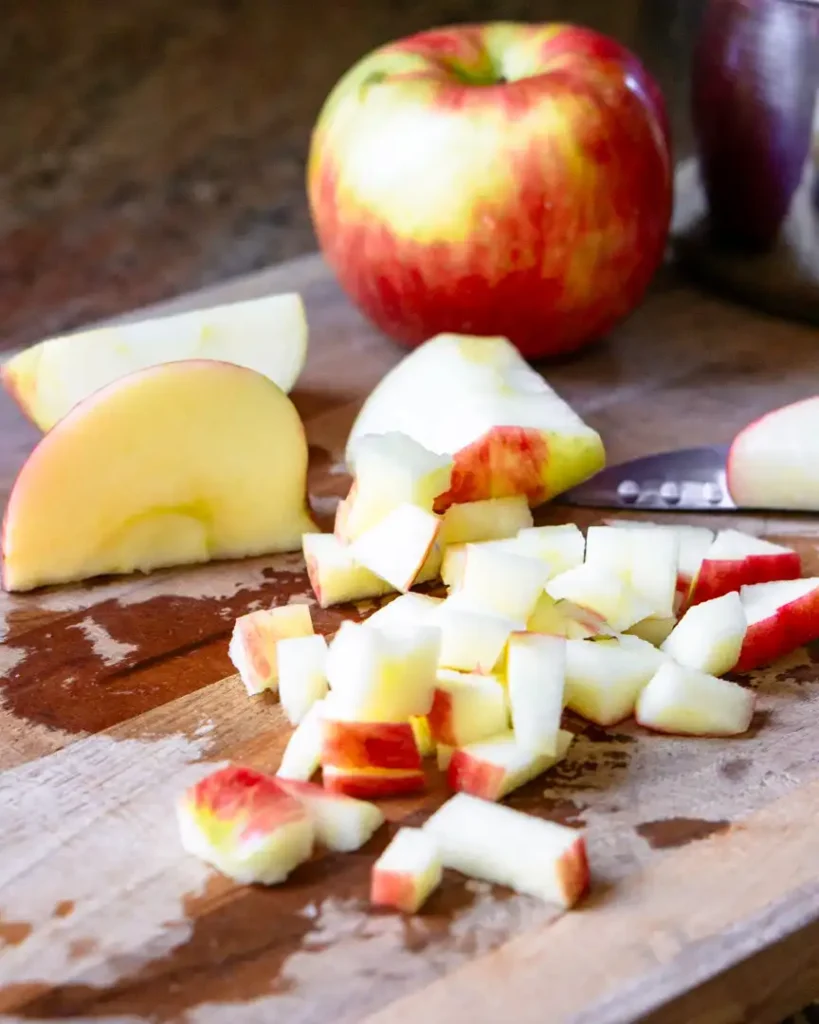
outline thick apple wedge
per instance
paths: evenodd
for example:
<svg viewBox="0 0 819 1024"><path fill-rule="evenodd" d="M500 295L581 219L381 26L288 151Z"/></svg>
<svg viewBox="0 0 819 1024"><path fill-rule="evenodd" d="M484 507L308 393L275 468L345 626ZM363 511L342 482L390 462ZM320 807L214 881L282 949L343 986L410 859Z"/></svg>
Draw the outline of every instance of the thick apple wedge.
<svg viewBox="0 0 819 1024"><path fill-rule="evenodd" d="M801 574L801 563L798 553L791 549L731 529L720 531L706 553L698 573L693 581L688 601L691 606L720 596L733 590L739 591L742 586L772 581L795 579Z"/></svg>
<svg viewBox="0 0 819 1024"><path fill-rule="evenodd" d="M521 494L534 506L586 479L603 467L605 457L602 441L526 362L507 339L443 334L430 339L405 358L383 378L366 401L353 426L348 444L348 462L353 460L355 443L362 435L401 431L435 453L455 456L451 490L437 502L440 511L452 504Z"/></svg>
<svg viewBox="0 0 819 1024"><path fill-rule="evenodd" d="M739 593L732 591L720 597L701 603L689 608L661 646L661 650L670 656L680 665L712 675L720 676L730 671L736 665L742 648L747 626L746 616Z"/></svg>
<svg viewBox="0 0 819 1024"><path fill-rule="evenodd" d="M89 395L124 377L155 365L186 360L218 360L246 367L267 377L285 392L290 392L303 368L307 349L308 329L302 300L298 294L283 294L253 299L135 322L102 327L44 340L13 357L2 366L2 383L36 425L46 432Z"/></svg>
<svg viewBox="0 0 819 1024"><path fill-rule="evenodd" d="M508 727L508 718L505 692L500 683L494 677L440 670L432 706L427 718L431 736L435 743L456 747L506 731Z"/></svg>
<svg viewBox="0 0 819 1024"><path fill-rule="evenodd" d="M559 729L552 753L535 752L529 747L524 746L512 731L499 734L485 740L474 742L450 752L446 768L448 785L454 791L467 793L485 800L497 801L545 772L564 758L574 738L573 734Z"/></svg>
<svg viewBox="0 0 819 1024"><path fill-rule="evenodd" d="M624 580L609 569L588 563L569 570L548 581L545 588L548 595L557 600L566 599L578 605L588 608L602 616L613 630L622 631L652 614L652 608L645 598L630 587Z"/></svg>
<svg viewBox="0 0 819 1024"><path fill-rule="evenodd" d="M437 841L444 867L456 870L467 876L507 886L516 891L567 907L574 905L588 889L589 875L584 834L579 831L522 813L506 806L459 792L430 817L423 827Z"/></svg>
<svg viewBox="0 0 819 1024"><path fill-rule="evenodd" d="M306 508L307 445L299 416L287 396L270 380L245 368L218 362L194 361L158 365L117 381L74 408L39 443L16 478L5 514L1 546L5 589L18 592L43 585L234 557L298 550L302 534L314 529Z"/></svg>
<svg viewBox="0 0 819 1024"><path fill-rule="evenodd" d="M678 563L678 538L672 531L659 529L646 529L639 532L632 530L620 530L605 526L590 526L586 538L586 563L612 572L619 577L637 593L651 610L650 614L657 617L670 617L674 612Z"/></svg>
<svg viewBox="0 0 819 1024"><path fill-rule="evenodd" d="M513 727L517 741L523 749L533 754L556 755L561 717L563 709L566 666L566 642L563 638L532 633L513 633L508 643L507 653L506 676Z"/></svg>
<svg viewBox="0 0 819 1024"><path fill-rule="evenodd" d="M303 805L313 823L316 840L333 852L350 852L360 849L384 822L384 815L375 804L342 795L328 792L317 784L277 778L277 782L283 790Z"/></svg>
<svg viewBox="0 0 819 1024"><path fill-rule="evenodd" d="M326 676L327 643L324 636L316 634L309 636L287 638L280 641L276 649L279 677L279 696L282 707L291 724L298 725L316 702L320 701L327 695L328 687Z"/></svg>
<svg viewBox="0 0 819 1024"><path fill-rule="evenodd" d="M275 884L284 880L292 870L311 856L314 842L313 820L302 804L291 796L276 779L249 768L231 765L211 774L187 790L177 802L177 815L182 845L187 852L203 860L240 884Z"/></svg>
<svg viewBox="0 0 819 1024"><path fill-rule="evenodd" d="M360 534L350 546L350 552L354 560L388 583L395 590L407 592L416 581L433 548L441 526L441 520L435 515L409 503L403 503L390 511L372 527Z"/></svg>
<svg viewBox="0 0 819 1024"><path fill-rule="evenodd" d="M267 690L277 691L279 682L278 647L280 642L287 638L300 638L313 637L314 631L309 608L305 605L293 604L266 610L258 610L239 617L235 622L228 650L228 654L249 694L255 695Z"/></svg>
<svg viewBox="0 0 819 1024"><path fill-rule="evenodd" d="M730 449L726 467L728 488L735 502L751 508L760 505L765 508L806 509L819 509L819 481L815 472L819 451L819 397L812 397L771 412L752 423L737 435Z"/></svg>
<svg viewBox="0 0 819 1024"><path fill-rule="evenodd" d="M437 496L448 491L451 482L452 459L429 451L408 436L395 432L360 437L356 443L352 457L353 486L347 498L340 504L334 531L342 542L350 543L377 524L401 504L411 504L431 513Z"/></svg>
<svg viewBox="0 0 819 1024"><path fill-rule="evenodd" d="M303 781L309 781L319 767L323 736L323 718L326 700L314 703L293 732L285 748L280 765L276 773L277 777Z"/></svg>
<svg viewBox="0 0 819 1024"><path fill-rule="evenodd" d="M771 663L786 654L819 638L819 577L771 582L742 587L740 597L747 620L747 627L739 657L734 669L739 672L747 672Z"/></svg>
<svg viewBox="0 0 819 1024"><path fill-rule="evenodd" d="M585 718L602 726L610 726L626 719L633 713L639 694L663 662L664 656L647 644L643 645L635 638L633 644L617 639L599 638L588 640L570 640L566 642L566 706Z"/></svg>
<svg viewBox="0 0 819 1024"><path fill-rule="evenodd" d="M637 701L635 716L640 725L658 732L674 734L718 737L738 735L748 731L756 702L754 692L730 681L678 665L669 660L657 672L642 690Z"/></svg>
<svg viewBox="0 0 819 1024"><path fill-rule="evenodd" d="M520 529L532 526L533 518L526 496L513 496L504 498L493 498L450 505L443 516L441 539L447 545L497 540L514 537Z"/></svg>
<svg viewBox="0 0 819 1024"><path fill-rule="evenodd" d="M406 913L416 913L440 883L442 878L442 863L436 842L429 833L421 829L405 827L399 830L383 853L374 864L372 871L370 897L372 904L391 907Z"/></svg>

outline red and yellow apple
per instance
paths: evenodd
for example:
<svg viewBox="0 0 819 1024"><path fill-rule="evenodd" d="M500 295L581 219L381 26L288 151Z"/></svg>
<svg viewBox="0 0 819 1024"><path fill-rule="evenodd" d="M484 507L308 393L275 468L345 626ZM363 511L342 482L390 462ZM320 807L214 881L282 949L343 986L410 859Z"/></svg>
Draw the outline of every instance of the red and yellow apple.
<svg viewBox="0 0 819 1024"><path fill-rule="evenodd" d="M666 112L659 89L640 61L620 44L588 28L559 24L492 23L430 30L380 48L356 64L331 92L314 131L308 165L308 189L313 220L324 255L351 299L387 334L411 347L441 331L507 336L527 358L570 352L603 335L637 305L662 258L670 220L672 175Z"/></svg>

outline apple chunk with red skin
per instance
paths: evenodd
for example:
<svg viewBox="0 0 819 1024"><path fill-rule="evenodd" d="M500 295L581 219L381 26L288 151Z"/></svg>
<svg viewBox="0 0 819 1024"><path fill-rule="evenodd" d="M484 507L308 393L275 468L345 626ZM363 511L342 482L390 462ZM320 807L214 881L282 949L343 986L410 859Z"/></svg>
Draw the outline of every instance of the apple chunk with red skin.
<svg viewBox="0 0 819 1024"><path fill-rule="evenodd" d="M564 758L574 738L573 734L564 730L558 730L552 752L536 751L520 742L514 732L510 731L473 743L452 751L447 768L447 783L452 790L468 793L486 800L498 800L545 772Z"/></svg>
<svg viewBox="0 0 819 1024"><path fill-rule="evenodd" d="M445 511L451 504L524 495L532 507L595 474L606 460L600 436L577 415L522 358L506 339L499 337L471 337L446 334L430 339L389 371L366 400L352 428L347 448L347 462L354 462L357 442L365 435L399 431L435 453L454 457L451 488L436 500L436 511Z"/></svg>
<svg viewBox="0 0 819 1024"><path fill-rule="evenodd" d="M698 573L693 582L689 598L690 605L713 599L731 591L739 590L742 586L771 581L798 578L801 572L801 561L796 551L735 530L723 530L718 533L713 543L706 553Z"/></svg>
<svg viewBox="0 0 819 1024"><path fill-rule="evenodd" d="M755 693L733 682L678 665L669 659L658 670L641 692L637 701L635 716L638 723L655 731L674 734L702 736L730 736L742 734L750 727L755 704Z"/></svg>
<svg viewBox="0 0 819 1024"><path fill-rule="evenodd" d="M736 672L747 672L773 662L782 656L806 644L819 639L819 577L768 582L743 587L740 596L747 620L747 629L735 668Z"/></svg>
<svg viewBox="0 0 819 1024"><path fill-rule="evenodd" d="M303 427L293 404L271 380L243 367L212 361L188 361L155 366L116 381L78 405L41 440L17 476L5 513L2 542L4 588L20 592L43 585L226 558L298 550L302 534L314 529L306 508L307 447Z"/></svg>
<svg viewBox="0 0 819 1024"><path fill-rule="evenodd" d="M308 330L303 302L298 294L272 295L138 321L97 328L45 340L8 359L0 371L4 385L35 424L47 432L75 406L114 381L154 365L193 359L213 359L245 366L271 379L286 393L292 389L304 365L307 349Z"/></svg>
<svg viewBox="0 0 819 1024"><path fill-rule="evenodd" d="M672 176L666 113L660 90L638 59L620 44L588 28L567 25L498 23L436 29L388 44L362 59L341 79L326 102L312 137L308 169L308 195L320 246L348 295L385 333L413 347L441 330L508 336L528 359L569 352L605 334L637 305L662 258L670 220Z"/></svg>
<svg viewBox="0 0 819 1024"><path fill-rule="evenodd" d="M393 907L406 913L416 913L441 882L443 869L436 842L430 834L421 829L404 827L400 829L384 852L375 863L372 870L370 897L372 904Z"/></svg>
<svg viewBox="0 0 819 1024"><path fill-rule="evenodd" d="M313 822L316 839L330 850L337 852L349 852L357 850L367 842L384 821L384 815L374 804L335 793L329 793L317 784L277 777L277 782L282 789L304 806Z"/></svg>
<svg viewBox="0 0 819 1024"><path fill-rule="evenodd" d="M295 604L250 612L236 619L228 649L228 654L249 694L254 695L267 690L277 691L279 679L278 654L279 644L287 638L306 638L321 639L315 637L310 610L306 605Z"/></svg>

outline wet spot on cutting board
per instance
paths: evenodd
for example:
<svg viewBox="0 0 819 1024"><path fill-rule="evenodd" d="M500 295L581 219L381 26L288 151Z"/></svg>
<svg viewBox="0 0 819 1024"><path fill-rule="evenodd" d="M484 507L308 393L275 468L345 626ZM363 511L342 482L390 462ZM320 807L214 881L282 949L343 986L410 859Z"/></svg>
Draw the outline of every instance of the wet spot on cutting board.
<svg viewBox="0 0 819 1024"><path fill-rule="evenodd" d="M752 765L751 759L740 757L727 761L720 765L719 769L722 775L732 781L739 780L745 775Z"/></svg>
<svg viewBox="0 0 819 1024"><path fill-rule="evenodd" d="M57 918L64 918L70 915L73 911L75 907L74 901L70 900L60 900L55 906L53 916Z"/></svg>
<svg viewBox="0 0 819 1024"><path fill-rule="evenodd" d="M664 849L682 846L690 842L706 838L713 834L725 831L731 826L731 822L725 819L709 820L696 818L676 817L646 822L635 826L635 831L654 849Z"/></svg>

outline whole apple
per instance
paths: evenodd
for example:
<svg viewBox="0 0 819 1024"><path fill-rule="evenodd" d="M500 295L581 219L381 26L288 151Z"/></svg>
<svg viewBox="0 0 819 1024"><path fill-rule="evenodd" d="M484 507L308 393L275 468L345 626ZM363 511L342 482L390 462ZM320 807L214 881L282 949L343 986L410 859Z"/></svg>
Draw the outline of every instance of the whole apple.
<svg viewBox="0 0 819 1024"><path fill-rule="evenodd" d="M492 23L427 31L376 50L351 69L330 94L314 130L308 168L308 192L314 224L323 253L352 301L383 331L410 348L441 332L507 336L529 359L570 352L605 334L637 305L663 257L671 215L672 175L668 122L660 89L639 61L620 44L590 29L568 25Z"/></svg>

